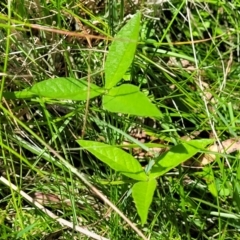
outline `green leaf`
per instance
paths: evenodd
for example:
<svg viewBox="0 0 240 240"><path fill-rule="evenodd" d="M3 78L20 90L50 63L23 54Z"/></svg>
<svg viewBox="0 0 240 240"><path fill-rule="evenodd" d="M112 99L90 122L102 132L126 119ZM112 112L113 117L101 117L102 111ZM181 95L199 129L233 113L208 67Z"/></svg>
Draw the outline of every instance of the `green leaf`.
<svg viewBox="0 0 240 240"><path fill-rule="evenodd" d="M107 110L111 112L130 114L140 116L148 116L161 117L162 115L161 113L156 106L152 103L150 101L146 95L139 91L138 87L135 86L130 84L123 84L123 85L111 89L107 94L103 96L103 107Z"/></svg>
<svg viewBox="0 0 240 240"><path fill-rule="evenodd" d="M105 91L92 83L90 85L90 91L88 95L88 84L86 81L79 79L79 80L72 78L68 77L70 78L58 78L45 80L37 83L28 90L30 92L42 97L54 99L76 100L86 100L89 96L89 98L93 98L100 95Z"/></svg>
<svg viewBox="0 0 240 240"><path fill-rule="evenodd" d="M152 203L153 195L157 185L157 183L155 179L153 179L146 182L138 182L133 185L132 190L132 194L137 210L139 216L140 216L142 224L146 224L145 223L147 219L148 211L151 204Z"/></svg>
<svg viewBox="0 0 240 240"><path fill-rule="evenodd" d="M22 91L8 92L3 92L3 97L6 99L26 99L36 97L36 94L29 92L27 89Z"/></svg>
<svg viewBox="0 0 240 240"><path fill-rule="evenodd" d="M202 149L203 149L208 145L214 141L211 139L202 139L200 140L192 140L188 142L182 143L178 145L173 147L169 150L163 154L158 157L154 165L151 170L151 172L149 176L151 178L155 178L164 174L177 166L183 162L187 160L193 156Z"/></svg>
<svg viewBox="0 0 240 240"><path fill-rule="evenodd" d="M118 33L115 37L117 39L112 42L109 51L105 64L105 89L109 89L116 85L123 77L123 76L131 64L134 57L135 52L139 33L141 15L139 11Z"/></svg>
<svg viewBox="0 0 240 240"><path fill-rule="evenodd" d="M130 178L137 180L146 180L147 176L140 164L136 159L129 154L124 151L123 150L113 146L98 142L92 141L80 140L76 141L80 144L80 146L87 150L100 160L108 165L113 169Z"/></svg>

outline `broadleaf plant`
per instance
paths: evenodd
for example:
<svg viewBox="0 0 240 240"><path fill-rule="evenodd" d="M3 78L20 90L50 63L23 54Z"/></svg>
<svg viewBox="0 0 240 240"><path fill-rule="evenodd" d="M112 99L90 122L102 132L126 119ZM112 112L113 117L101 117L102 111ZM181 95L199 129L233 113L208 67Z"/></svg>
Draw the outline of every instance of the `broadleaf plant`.
<svg viewBox="0 0 240 240"><path fill-rule="evenodd" d="M121 84L124 75L131 66L135 53L138 42L138 38L140 26L141 15L139 11L119 32L115 37L110 47L105 64L105 85L101 87L87 81L83 78L79 79L68 77L49 79L35 84L31 87L19 92L10 93L6 92L2 95L9 99L38 97L42 98L63 100L84 101L96 97L103 96L103 108L108 111L117 113L130 114L138 116L155 117L161 117L162 115L158 108L153 104L147 96L139 90L139 87L129 84ZM78 140L80 146L90 152L100 160L116 171L123 175L136 181L133 185L132 190L132 195L139 215L143 225L147 220L148 210L152 201L155 189L157 185L156 178L166 173L197 153L201 149L209 144L209 140L193 140L173 147L165 153L159 156L152 167L150 165L145 167L147 174L136 159L128 153L118 147L94 141Z"/></svg>
<svg viewBox="0 0 240 240"><path fill-rule="evenodd" d="M128 177L138 181L133 185L132 190L132 195L139 215L141 219L142 224L146 223L148 211L149 208L153 199L154 192L156 188L156 178L162 175L176 167L189 158L190 158L203 149L213 141L205 138L200 140L192 140L188 142L179 144L173 147L155 159L155 163L148 173L148 176L145 172L141 167L140 163L128 153L114 146L102 143L92 141L82 140L77 141L81 147L85 149L91 153L100 160L110 166L111 168ZM144 168L147 169L148 165Z"/></svg>
<svg viewBox="0 0 240 240"><path fill-rule="evenodd" d="M102 89L94 84L90 83L89 87L87 82L83 80L77 80L73 78L56 78L54 79L50 79L37 83L30 88L29 91L38 96L46 98L64 99L71 100L87 100L88 97L91 98L97 97L103 93L103 89ZM88 91L89 89L89 93L88 95Z"/></svg>
<svg viewBox="0 0 240 240"><path fill-rule="evenodd" d="M151 174L148 176L151 178L155 178L159 176L161 176L172 169L193 156L198 152L199 152L199 148L201 149L205 148L205 146L209 145L214 140L208 139L202 139L200 140L192 140L188 142L182 143L171 148L171 151L168 151L159 156L155 161L155 165L153 166L151 170Z"/></svg>
<svg viewBox="0 0 240 240"><path fill-rule="evenodd" d="M157 186L157 182L156 179L151 179L151 180L143 182L140 182L140 181L134 184L132 188L132 194L137 210L139 216L140 216L142 224L146 224L145 223L147 220L148 212L150 205L151 205L154 193Z"/></svg>
<svg viewBox="0 0 240 240"><path fill-rule="evenodd" d="M140 164L135 158L121 149L113 146L98 142L92 141L78 140L77 142L84 148L88 150L90 152L100 160L108 165L113 169L130 178L137 180L147 180L147 176Z"/></svg>
<svg viewBox="0 0 240 240"><path fill-rule="evenodd" d="M103 95L103 108L111 112L136 115L136 116L157 117L161 117L161 113L155 105L150 102L149 98L140 91L136 86L129 84L125 84L115 87L121 80L133 61L137 44L140 26L141 15L138 11L118 33L115 37L115 39L110 46L105 65L105 86L101 88L92 83L87 82L85 79L76 79L68 77L64 77L45 80L34 84L33 86L22 91L12 93L6 92L2 95L8 99L39 97L50 99L84 101L98 96Z"/></svg>
<svg viewBox="0 0 240 240"><path fill-rule="evenodd" d="M135 86L130 84L122 84L121 86L113 88L108 92L108 94L103 96L103 104L104 108L110 111L115 112L119 112L129 114L138 115L138 116L161 117L161 113L160 112L155 105L153 105L144 93L140 92L138 87ZM138 103L140 102L141 104Z"/></svg>
<svg viewBox="0 0 240 240"><path fill-rule="evenodd" d="M122 78L131 64L134 57L135 52L137 45L140 27L140 22L141 16L139 11L118 33L116 37L116 41L113 41L109 49L109 52L105 64L105 85L106 89L110 89L116 85Z"/></svg>

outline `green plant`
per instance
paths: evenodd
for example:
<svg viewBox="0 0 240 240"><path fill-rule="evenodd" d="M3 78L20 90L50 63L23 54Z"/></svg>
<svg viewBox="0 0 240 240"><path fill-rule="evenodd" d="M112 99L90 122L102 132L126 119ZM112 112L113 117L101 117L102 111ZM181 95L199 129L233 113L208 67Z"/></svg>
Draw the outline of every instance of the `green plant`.
<svg viewBox="0 0 240 240"><path fill-rule="evenodd" d="M138 116L162 118L162 115L158 108L150 101L146 95L139 90L136 86L129 84L123 84L117 85L122 79L124 75L132 63L138 41L141 17L140 11L120 30L109 49L109 52L105 64L105 86L101 88L83 79L65 78L60 78L50 79L37 83L30 88L23 91L14 93L14 97L18 98L35 97L39 97L46 100L52 99L82 101L94 98L102 95L103 108L111 112L136 115ZM164 174L196 154L201 149L202 149L212 141L210 140L194 140L177 145L165 153L155 158L154 163L150 162L144 169L137 160L128 153L116 147L95 141L78 140L77 142L103 162L107 164L113 169L130 178L136 180L132 187L132 195L139 215L143 225L146 221L149 207L152 201L153 195L157 185L156 178ZM4 97L11 97L13 93L4 93Z"/></svg>
<svg viewBox="0 0 240 240"><path fill-rule="evenodd" d="M146 221L149 207L152 201L153 195L156 188L157 184L156 178L164 174L172 169L176 167L183 162L195 155L201 149L202 149L213 141L205 138L201 140L192 140L188 142L177 145L173 147L169 150L163 154L155 158L153 166L151 166L153 163L151 162L143 169L138 161L128 153L114 146L109 145L93 141L79 140L77 141L82 147L86 149L103 162L109 165L113 169L130 178L138 181L133 184L132 191L132 195L139 215L143 225Z"/></svg>
<svg viewBox="0 0 240 240"><path fill-rule="evenodd" d="M40 97L46 100L52 99L81 101L93 98L98 96L103 95L103 108L109 111L119 113L131 114L139 116L148 116L161 117L162 115L155 105L151 103L147 96L139 90L136 86L129 84L122 84L119 86L115 86L121 81L123 76L131 64L134 57L138 39L141 15L139 12L119 31L109 50L105 65L105 84L104 88L101 88L92 83L88 82L84 79L64 78L47 79L47 80L37 83L30 88L26 89L23 91L11 93L6 92L2 95L7 99L12 98L25 98Z"/></svg>
<svg viewBox="0 0 240 240"><path fill-rule="evenodd" d="M239 133L239 20L238 1L206 1L198 2L176 1L91 1L87 0L79 1L20 1L1 1L0 28L1 83L0 126L0 173L0 210L2 215L0 227L1 239L33 239L48 238L79 239L79 233L70 229L61 229L60 219L71 219L73 227L85 224L89 230L108 238L142 239L239 239L240 211ZM115 59L123 54L123 60L129 59L125 47L133 40L126 36L112 38L124 24L125 17L135 13L136 8L142 12L139 37L135 53L125 67L127 72L115 82L101 73L109 67L110 74L116 75L119 61ZM20 190L31 196L39 195L43 197L56 196L56 204L43 202L58 218L52 219L18 191ZM145 111L138 98L133 100L135 89L157 110L157 115ZM104 194L97 194L103 201L93 196L89 186L85 181L89 176L91 183ZM205 149L207 141L185 142L190 137L195 139L210 138L216 142ZM146 224L142 228L132 197L143 222L147 216ZM141 229L146 237L132 230L132 226ZM119 43L115 47L115 54L109 43L113 40ZM197 151L201 151L186 162L179 164ZM135 102L138 109L128 106ZM110 99L112 104L107 104L104 99ZM87 35L78 32L87 29ZM80 235L81 240L90 238ZM113 210L109 215L108 206ZM129 85L135 88L130 92ZM100 197L105 196L109 202ZM120 41L125 43L120 47Z"/></svg>

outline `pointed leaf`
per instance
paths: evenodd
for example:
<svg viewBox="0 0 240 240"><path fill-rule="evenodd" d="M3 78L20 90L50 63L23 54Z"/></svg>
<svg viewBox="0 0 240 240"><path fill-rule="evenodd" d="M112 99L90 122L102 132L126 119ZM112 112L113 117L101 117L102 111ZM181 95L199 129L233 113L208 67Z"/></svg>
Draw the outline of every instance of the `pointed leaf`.
<svg viewBox="0 0 240 240"><path fill-rule="evenodd" d="M158 157L154 166L152 167L151 172L149 177L151 178L155 178L164 174L177 166L183 162L187 160L193 156L202 149L203 149L213 141L214 140L208 139L202 139L200 140L192 140L188 142L182 143L178 145L173 147L169 150L163 154Z"/></svg>
<svg viewBox="0 0 240 240"><path fill-rule="evenodd" d="M146 180L147 176L140 164L136 159L129 154L124 151L123 150L113 146L98 142L92 141L80 140L76 141L80 144L80 146L87 150L100 160L108 165L113 169L121 173L130 178L137 180Z"/></svg>
<svg viewBox="0 0 240 240"><path fill-rule="evenodd" d="M149 208L152 202L153 197L155 189L156 189L157 183L155 179L153 179L146 182L136 182L132 188L132 194L137 210L139 216L140 216L142 224L145 224L147 217Z"/></svg>
<svg viewBox="0 0 240 240"><path fill-rule="evenodd" d="M130 84L123 84L123 85L113 88L109 90L108 94L103 96L103 107L107 110L111 112L130 114L140 116L146 116L151 117L149 116L161 117L162 115L161 113L156 106L152 103L150 101L147 96L143 93L139 91L138 87L135 86Z"/></svg>
<svg viewBox="0 0 240 240"><path fill-rule="evenodd" d="M89 96L89 98L93 98L102 94L104 90L103 90L97 86L91 83L90 86L90 91L88 95L88 84L86 81L79 79L79 80L72 78L68 77L70 78L58 78L45 80L37 83L31 87L28 91L37 95L41 97L44 97L54 99L76 100L86 100Z"/></svg>
<svg viewBox="0 0 240 240"><path fill-rule="evenodd" d="M127 70L131 64L134 57L135 52L139 33L140 25L140 21L141 15L139 11L118 33L115 37L117 39L112 42L109 51L105 64L105 89L109 89L116 85L120 81Z"/></svg>

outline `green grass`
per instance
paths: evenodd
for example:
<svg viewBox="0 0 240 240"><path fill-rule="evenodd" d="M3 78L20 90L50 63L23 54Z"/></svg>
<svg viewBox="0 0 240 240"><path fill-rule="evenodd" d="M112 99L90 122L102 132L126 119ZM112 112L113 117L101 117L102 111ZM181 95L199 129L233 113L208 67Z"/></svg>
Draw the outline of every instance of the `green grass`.
<svg viewBox="0 0 240 240"><path fill-rule="evenodd" d="M240 239L240 196L240 176L238 144L234 145L235 151L218 153L217 150L205 149L201 153L214 152L215 160L203 166L180 165L157 179L157 186L148 215L147 223L142 225L132 198L130 192L134 182L116 172L78 145L77 140L82 139L106 143L112 145L122 146L124 142L129 141L129 147L135 146L142 140L147 147L150 140L145 136L138 138L128 130L138 128L157 139L151 141L158 146L158 155L165 149L181 143L185 137L199 130L195 139L211 138L218 144L229 139L233 142L238 140L239 130L239 60L239 2L203 1L191 2L167 1L163 3L148 4L155 1L140 1L137 5L132 1L107 1L103 4L88 5L85 1L18 1L4 1L0 3L0 72L1 76L0 107L0 174L0 239L51 239L92 239L78 230L62 224L64 219L74 226L86 227L89 231L107 239L142 239L124 219L92 192L89 182L122 211L125 216L149 239ZM101 97L85 101L68 101L31 97L26 99L7 97L6 92L21 91L43 80L59 77L85 78L100 87L104 86L104 65L112 38L138 9L142 11L141 28L138 45L133 63L120 83L130 83L136 85L160 110L163 116L154 120L123 114L111 113L103 109ZM74 35L76 22L82 32L82 24L88 34L101 37L101 39L78 37ZM49 31L37 30L37 25L72 32L68 35ZM146 166L154 157L141 150L145 157L138 158L142 166ZM51 212L40 211L40 206L29 197L36 199L36 196L45 197L40 203ZM200 154L191 159L196 162L201 158ZM129 153L136 154L135 149L130 149ZM30 24L37 24L33 29Z"/></svg>

